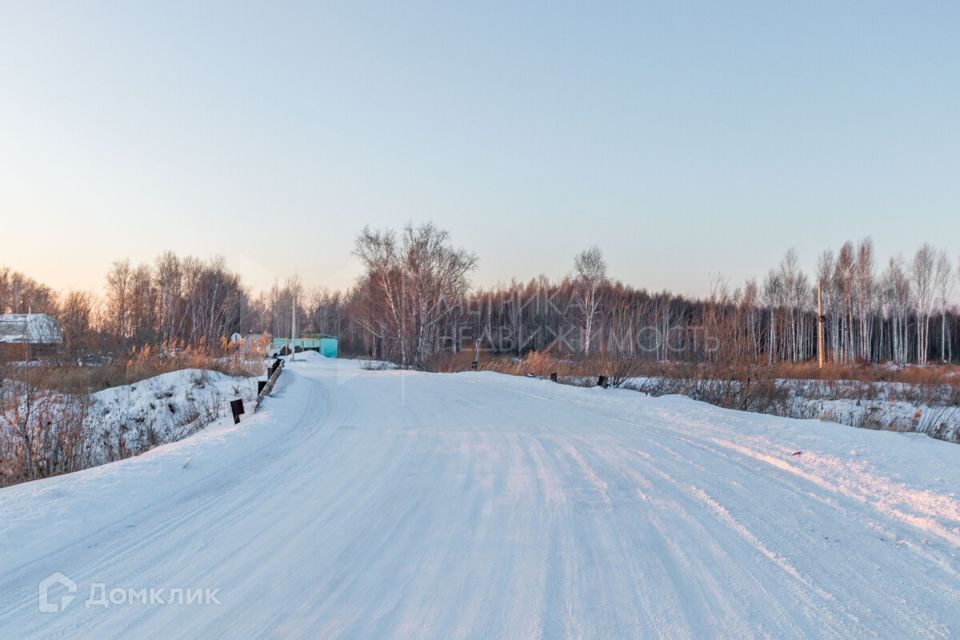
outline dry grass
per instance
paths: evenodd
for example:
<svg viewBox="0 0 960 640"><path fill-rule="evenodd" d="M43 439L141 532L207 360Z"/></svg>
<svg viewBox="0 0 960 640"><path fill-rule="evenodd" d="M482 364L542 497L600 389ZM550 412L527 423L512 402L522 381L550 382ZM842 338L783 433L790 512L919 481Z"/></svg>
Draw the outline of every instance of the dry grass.
<svg viewBox="0 0 960 640"><path fill-rule="evenodd" d="M551 354L543 352L530 352L524 358L500 354L496 355L484 352L479 355L478 370L491 371L513 375L547 377L554 373L563 376L577 375L582 368L576 362L554 358ZM436 355L429 363L429 370L436 372L459 372L472 370L473 352L447 353Z"/></svg>
<svg viewBox="0 0 960 640"><path fill-rule="evenodd" d="M960 365L942 364L922 366L911 365L907 366L880 365L861 363L848 364L836 363L826 363L822 369L817 367L816 362L786 363L775 365L781 377L791 379L841 380L865 382L892 382L908 384L947 384L960 381Z"/></svg>
<svg viewBox="0 0 960 640"><path fill-rule="evenodd" d="M197 369L217 371L233 376L253 376L262 374L265 349L242 350L228 346L215 352L206 348L152 347L148 345L133 349L125 355L99 365L35 364L27 367L7 366L0 375L29 382L39 383L45 388L71 394L90 393L112 387L127 385L162 374L187 369Z"/></svg>
<svg viewBox="0 0 960 640"><path fill-rule="evenodd" d="M579 382L589 379L595 380L600 375L607 376L610 386L621 386L627 379L641 375L641 363L635 359L604 353L587 358L579 357L559 358L548 352L530 351L523 357L481 353L477 370L491 371L513 375L529 376L547 378L554 374L568 382ZM445 372L468 371L472 369L473 352L462 352L457 354L447 353L439 355L430 362L430 371Z"/></svg>
<svg viewBox="0 0 960 640"><path fill-rule="evenodd" d="M763 363L717 362L664 362L632 358L609 353L598 353L586 358L579 356L559 358L547 352L531 352L522 357L481 353L478 369L518 375L532 375L544 378L555 372L561 377L592 377L605 374L616 387L628 378L649 377L684 379L725 379L754 382L760 380L802 380L823 383L839 383L835 390L843 398L870 393L870 389L895 386L881 383L895 383L916 389L960 389L960 365L938 365L897 367L881 365L827 363L821 370L815 363L778 363L771 365ZM472 352L438 354L430 362L430 371L447 372L471 370Z"/></svg>

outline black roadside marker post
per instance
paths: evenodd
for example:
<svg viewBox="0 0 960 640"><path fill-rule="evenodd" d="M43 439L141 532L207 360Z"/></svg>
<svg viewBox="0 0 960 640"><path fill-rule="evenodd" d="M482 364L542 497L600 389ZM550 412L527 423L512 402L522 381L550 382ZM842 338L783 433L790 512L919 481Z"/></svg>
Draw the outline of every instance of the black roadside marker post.
<svg viewBox="0 0 960 640"><path fill-rule="evenodd" d="M267 384L267 380L258 380L257 383L257 395L259 396L263 391L263 390Z"/></svg>
<svg viewBox="0 0 960 640"><path fill-rule="evenodd" d="M234 420L234 424L238 424L240 421L240 415L244 413L243 400L241 399L235 399L230 402L231 409L233 416Z"/></svg>

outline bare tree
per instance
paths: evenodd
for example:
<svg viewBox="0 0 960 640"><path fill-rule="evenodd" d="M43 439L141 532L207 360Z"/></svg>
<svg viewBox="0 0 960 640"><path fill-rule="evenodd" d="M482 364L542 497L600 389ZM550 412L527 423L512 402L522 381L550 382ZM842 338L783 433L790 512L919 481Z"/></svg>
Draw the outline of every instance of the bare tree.
<svg viewBox="0 0 960 640"><path fill-rule="evenodd" d="M55 313L57 307L55 294L50 288L32 279L21 273L13 271L5 267L0 267L0 313Z"/></svg>
<svg viewBox="0 0 960 640"><path fill-rule="evenodd" d="M936 265L934 278L937 295L937 301L941 314L941 362L948 362L948 347L947 310L953 282L952 267L945 251L941 251L938 256Z"/></svg>
<svg viewBox="0 0 960 640"><path fill-rule="evenodd" d="M72 291L66 297L60 308L59 317L66 355L72 358L77 358L89 350L92 345L94 301L92 295L86 292Z"/></svg>
<svg viewBox="0 0 960 640"><path fill-rule="evenodd" d="M157 297L153 277L149 266L141 264L130 273L128 302L129 332L133 343L139 345L152 343L155 339L157 323Z"/></svg>
<svg viewBox="0 0 960 640"><path fill-rule="evenodd" d="M574 278L575 292L582 315L583 353L589 355L594 327L594 322L600 307L602 299L602 289L607 283L607 268L601 250L595 246L582 252L575 257L574 268Z"/></svg>
<svg viewBox="0 0 960 640"><path fill-rule="evenodd" d="M393 230L375 230L365 227L356 241L354 252L364 265L365 274L362 286L366 293L368 314L364 322L366 329L383 341L390 337L395 338L401 366L406 367L408 363L407 306L406 275L401 265L402 259Z"/></svg>
<svg viewBox="0 0 960 640"><path fill-rule="evenodd" d="M131 271L129 260L120 260L115 262L107 275L107 311L110 324L110 330L115 340L122 343L128 334L128 324Z"/></svg>
<svg viewBox="0 0 960 640"><path fill-rule="evenodd" d="M927 362L929 349L929 324L935 301L935 271L936 251L928 244L923 244L915 255L912 266L912 274L914 289L914 300L917 317L917 363L924 366Z"/></svg>
<svg viewBox="0 0 960 640"><path fill-rule="evenodd" d="M873 245L871 239L865 238L858 247L855 275L855 284L858 322L859 326L859 356L868 361L873 360L872 347L872 319L874 312L874 285Z"/></svg>
<svg viewBox="0 0 960 640"><path fill-rule="evenodd" d="M855 251L852 243L848 242L840 248L835 265L835 272L834 279L838 297L837 301L841 328L839 336L840 340L838 347L841 361L848 362L854 360L857 356L854 328L854 301L856 293L856 283L855 279L856 267Z"/></svg>
<svg viewBox="0 0 960 640"><path fill-rule="evenodd" d="M182 308L182 274L180 260L174 253L167 251L157 259L155 267L155 284L157 291L157 300L158 308L157 312L158 332L162 342L169 343L175 340L181 335L183 319Z"/></svg>
<svg viewBox="0 0 960 640"><path fill-rule="evenodd" d="M909 357L909 351L908 320L910 312L912 295L910 280L902 257L891 258L882 279L883 299L889 314L890 324L891 358L898 364L906 364Z"/></svg>
<svg viewBox="0 0 960 640"><path fill-rule="evenodd" d="M376 231L365 228L357 239L354 252L363 262L365 274L360 286L368 289L366 296L370 313L364 322L368 331L383 338L389 335L395 338L401 366L425 367L427 358L432 354L438 341L438 324L448 316L468 290L468 275L475 267L477 259L472 253L453 247L447 232L429 222L416 226L409 224L403 228L399 241L392 230ZM374 319L379 316L381 322L385 317L388 321L382 325Z"/></svg>
<svg viewBox="0 0 960 640"><path fill-rule="evenodd" d="M769 316L768 325L767 355L768 363L772 364L777 357L777 314L779 309L783 306L784 288L782 279L780 274L775 271L771 270L764 282L763 290L764 302L768 309Z"/></svg>
<svg viewBox="0 0 960 640"><path fill-rule="evenodd" d="M409 277L414 313L414 329L415 333L414 364L419 368L424 368L426 359L433 351L436 326L458 305L468 289L468 275L476 266L477 258L463 249L452 248L448 233L429 222L415 227L411 223L406 226L403 233L404 264Z"/></svg>

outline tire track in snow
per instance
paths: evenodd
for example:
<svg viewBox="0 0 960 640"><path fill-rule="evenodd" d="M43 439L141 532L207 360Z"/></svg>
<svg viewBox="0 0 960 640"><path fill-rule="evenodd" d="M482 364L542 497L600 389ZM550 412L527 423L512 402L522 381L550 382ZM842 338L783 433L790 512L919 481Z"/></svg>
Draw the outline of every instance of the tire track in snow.
<svg viewBox="0 0 960 640"><path fill-rule="evenodd" d="M912 603L903 600L898 592L881 591L869 581L860 586L873 592L878 601L900 602L900 608L888 609L879 612L863 609L859 614L849 611L850 606L861 609L858 598L852 594L845 594L844 601L848 603L847 615L853 620L860 620L865 616L873 616L890 617L893 613L898 617L891 620L900 624L912 620L925 620L925 627L931 630L936 630L939 626ZM784 489L796 495L795 504L804 505L804 498L811 498L829 505L846 515L850 515L846 508L833 501L806 492L787 482L785 478L774 475L762 477L766 481L778 482ZM728 457L724 451L695 440L690 437L677 433L672 436L687 445L689 451L702 450L720 459L726 459L747 471L755 473L755 469L745 465L740 461ZM928 591L936 591L956 597L956 583L952 581L935 581L931 584L924 584ZM679 462L685 462L685 458L678 456L671 447L662 448ZM661 429L649 429L644 432L664 437L670 437ZM938 631L931 631L928 637L945 637L946 632L943 628ZM813 547L816 540L812 535L801 534ZM703 469L701 465L693 463L693 467ZM842 584L836 585L846 591L846 586ZM717 429L709 429L707 433L715 433ZM930 581L929 576L925 576L925 583ZM865 524L869 526L873 523L868 520ZM856 516L862 519L862 513ZM683 427L690 427L687 422ZM896 573L904 570L899 568Z"/></svg>

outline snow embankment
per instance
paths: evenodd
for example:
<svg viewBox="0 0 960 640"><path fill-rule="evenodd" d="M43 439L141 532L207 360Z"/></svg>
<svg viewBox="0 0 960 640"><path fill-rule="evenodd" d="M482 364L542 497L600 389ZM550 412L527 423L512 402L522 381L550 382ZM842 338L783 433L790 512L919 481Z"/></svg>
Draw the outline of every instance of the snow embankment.
<svg viewBox="0 0 960 640"><path fill-rule="evenodd" d="M256 381L251 378L229 376L222 373L197 369L187 369L163 374L129 385L107 389L92 395L85 428L90 448L90 463L101 464L138 454L157 445L173 442L191 435L229 412L228 401L241 397L248 406L256 399Z"/></svg>
<svg viewBox="0 0 960 640"><path fill-rule="evenodd" d="M892 382L865 382L845 380L776 379L769 388L770 396L755 396L756 412L798 419L811 419L874 430L921 433L936 439L960 444L960 406L957 402L956 389L948 385L926 385ZM656 396L673 394L688 395L711 402L711 396L726 399L725 390L736 396L741 388L739 381L721 380L690 380L655 377L627 378L622 388ZM582 386L596 385L596 378L572 377L563 381Z"/></svg>

